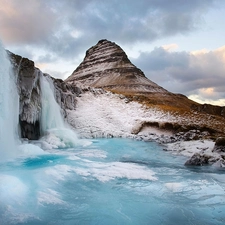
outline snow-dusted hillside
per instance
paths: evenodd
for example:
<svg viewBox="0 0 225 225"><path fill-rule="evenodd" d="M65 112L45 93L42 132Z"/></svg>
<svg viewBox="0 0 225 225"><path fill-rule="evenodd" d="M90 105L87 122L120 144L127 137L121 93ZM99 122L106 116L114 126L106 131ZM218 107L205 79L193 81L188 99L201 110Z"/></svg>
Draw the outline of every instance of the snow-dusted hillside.
<svg viewBox="0 0 225 225"><path fill-rule="evenodd" d="M174 119L171 115L158 110L154 108L148 110L141 104L137 102L133 101L129 102L127 98L122 95L115 94L108 92L100 93L103 91L93 90L93 92L87 92L81 95L77 100L76 110L67 110L68 122L80 133L81 137L130 137L133 135L143 122L161 122L174 121Z"/></svg>

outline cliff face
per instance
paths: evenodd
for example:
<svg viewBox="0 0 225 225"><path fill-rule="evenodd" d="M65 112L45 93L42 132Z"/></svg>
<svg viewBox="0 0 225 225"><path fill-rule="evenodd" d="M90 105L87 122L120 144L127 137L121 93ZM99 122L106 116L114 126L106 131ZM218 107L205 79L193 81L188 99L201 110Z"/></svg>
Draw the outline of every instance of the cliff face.
<svg viewBox="0 0 225 225"><path fill-rule="evenodd" d="M19 119L21 135L22 138L27 138L31 140L36 140L40 138L40 131L41 109L41 89L40 82L41 76L48 76L42 73L39 69L35 67L34 62L28 59L12 53L8 51L9 58L12 64L15 76L17 76L17 83L19 98ZM61 80L52 78L55 86L55 96L58 103L64 111L64 116L66 116L66 109L75 109L76 103L76 96L80 94L80 89L74 86L72 87L66 84Z"/></svg>
<svg viewBox="0 0 225 225"><path fill-rule="evenodd" d="M14 72L17 77L17 83L19 98L19 119L21 134L22 137L34 140L38 139L40 136L40 124L39 122L41 110L40 85L40 75L41 71L34 66L34 62L28 59L12 53L8 51L13 68Z"/></svg>

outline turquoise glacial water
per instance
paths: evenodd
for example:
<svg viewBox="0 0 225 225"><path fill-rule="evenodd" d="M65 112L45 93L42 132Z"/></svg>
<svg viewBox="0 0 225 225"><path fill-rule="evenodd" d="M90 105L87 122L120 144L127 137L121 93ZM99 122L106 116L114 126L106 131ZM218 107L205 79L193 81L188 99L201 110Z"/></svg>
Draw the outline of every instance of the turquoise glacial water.
<svg viewBox="0 0 225 225"><path fill-rule="evenodd" d="M225 179L224 170L211 167L184 167L186 157L176 156L164 151L161 146L153 142L145 142L126 139L93 139L90 146L65 149L53 149L36 155L18 158L12 161L0 162L0 225L16 224L43 225L49 224L60 225L65 224L72 225L76 224L89 225L103 224L112 225L120 224L147 225L172 225L176 224L189 225L219 225L225 224Z"/></svg>

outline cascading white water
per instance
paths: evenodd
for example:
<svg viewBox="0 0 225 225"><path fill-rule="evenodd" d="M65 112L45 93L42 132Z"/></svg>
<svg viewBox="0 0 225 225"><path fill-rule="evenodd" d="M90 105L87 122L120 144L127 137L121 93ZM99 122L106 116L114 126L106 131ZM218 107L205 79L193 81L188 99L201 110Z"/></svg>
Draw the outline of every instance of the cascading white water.
<svg viewBox="0 0 225 225"><path fill-rule="evenodd" d="M4 160L15 155L16 153L16 149L18 138L18 126L19 104L19 99L16 86L15 77L12 71L11 65L6 52L1 43L0 44L0 160Z"/></svg>
<svg viewBox="0 0 225 225"><path fill-rule="evenodd" d="M54 96L54 86L52 82L51 78L41 75L41 99L42 105L41 124L41 130L42 134L46 134L49 130L56 129L56 128L61 129L65 127L63 119L60 111L60 107L57 103Z"/></svg>
<svg viewBox="0 0 225 225"><path fill-rule="evenodd" d="M80 143L76 134L69 126L70 125L66 124L61 113L61 109L57 102L56 102L54 94L55 91L53 83L50 77L42 75L41 78L41 99L42 103L41 124L41 132L44 137L42 139L47 145L42 147L47 148L58 148L73 147L78 144Z"/></svg>

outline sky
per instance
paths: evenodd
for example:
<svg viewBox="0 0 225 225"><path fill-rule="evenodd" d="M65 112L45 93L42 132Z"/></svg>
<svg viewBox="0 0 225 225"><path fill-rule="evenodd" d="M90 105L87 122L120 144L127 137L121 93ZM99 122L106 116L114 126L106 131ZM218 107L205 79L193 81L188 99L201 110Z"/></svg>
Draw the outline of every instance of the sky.
<svg viewBox="0 0 225 225"><path fill-rule="evenodd" d="M207 103L225 106L225 0L118 0L17 0L0 0L0 39L6 49L34 61L36 67L56 78L66 79L82 61L88 49L102 39L107 39L116 43L125 51L132 63L142 70L149 79L171 92L184 94L190 98L201 103Z"/></svg>

